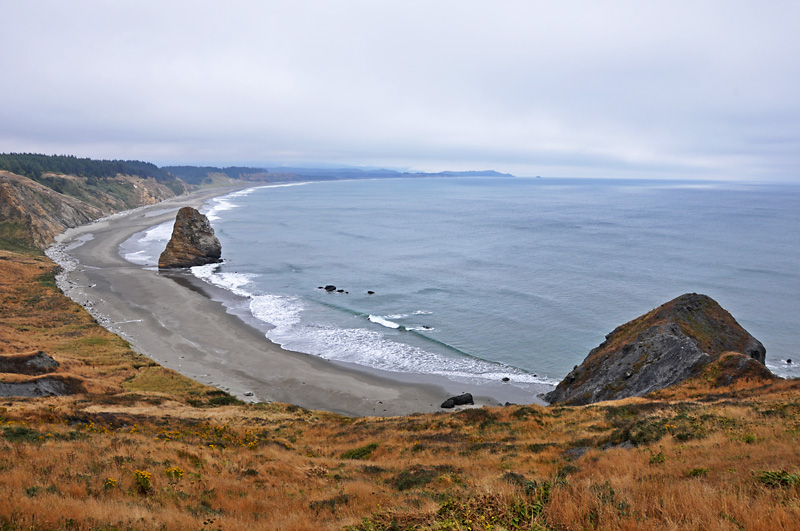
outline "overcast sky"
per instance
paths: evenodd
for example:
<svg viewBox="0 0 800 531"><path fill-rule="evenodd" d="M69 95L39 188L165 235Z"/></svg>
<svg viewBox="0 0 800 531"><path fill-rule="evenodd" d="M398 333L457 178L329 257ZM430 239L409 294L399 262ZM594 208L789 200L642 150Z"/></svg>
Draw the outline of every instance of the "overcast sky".
<svg viewBox="0 0 800 531"><path fill-rule="evenodd" d="M144 160L162 164L345 164L431 171L492 168L522 176L719 178L770 181L800 181L800 6L798 1L487 1L348 1L74 1L0 0L3 23L0 39L0 152L36 152Z"/></svg>

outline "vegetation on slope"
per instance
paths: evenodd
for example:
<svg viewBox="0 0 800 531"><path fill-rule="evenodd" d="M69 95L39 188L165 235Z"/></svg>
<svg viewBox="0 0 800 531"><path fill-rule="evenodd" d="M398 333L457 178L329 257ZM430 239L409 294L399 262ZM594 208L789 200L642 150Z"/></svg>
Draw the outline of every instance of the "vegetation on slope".
<svg viewBox="0 0 800 531"><path fill-rule="evenodd" d="M192 185L203 185L212 183L215 175L225 176L229 179L236 179L253 180L254 177L259 177L259 180L267 175L267 170L259 168L243 167L227 167L223 168L211 167L181 166L168 166L161 169L168 172L172 175Z"/></svg>
<svg viewBox="0 0 800 531"><path fill-rule="evenodd" d="M39 181L47 173L69 175L90 178L92 183L96 182L101 179L113 178L119 175L135 175L144 178L152 178L158 181L164 182L175 178L166 171L151 163L132 160L98 160L67 155L50 155L27 153L0 154L0 170L4 170Z"/></svg>
<svg viewBox="0 0 800 531"><path fill-rule="evenodd" d="M67 229L116 212L154 203L184 192L184 186L176 181L180 186L172 188L151 178L123 175L92 182L90 178L77 176L46 174L37 181L12 173L0 170L0 249L19 250L27 248L44 249L51 243L54 237Z"/></svg>
<svg viewBox="0 0 800 531"><path fill-rule="evenodd" d="M0 252L0 351L6 356L42 350L62 364L53 374L75 382L77 394L43 398L5 398L0 400L0 529L209 529L490 530L535 529L789 529L800 519L800 389L794 381L755 386L741 379L730 386L720 386L721 367L652 399L631 399L582 407L512 406L393 418L351 418L279 404L241 404L223 392L193 382L133 352L125 342L97 325L82 308L63 296L53 284L53 264L44 257ZM1 381L19 381L37 376L4 373Z"/></svg>

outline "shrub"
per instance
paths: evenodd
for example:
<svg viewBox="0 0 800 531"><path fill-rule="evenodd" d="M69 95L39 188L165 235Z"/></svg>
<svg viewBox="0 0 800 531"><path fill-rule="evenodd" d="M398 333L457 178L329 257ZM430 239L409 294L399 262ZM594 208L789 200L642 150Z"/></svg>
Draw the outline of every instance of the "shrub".
<svg viewBox="0 0 800 531"><path fill-rule="evenodd" d="M324 509L330 510L331 512L335 512L337 506L347 505L353 496L345 494L339 494L329 499L313 501L309 503L309 508L317 513Z"/></svg>
<svg viewBox="0 0 800 531"><path fill-rule="evenodd" d="M184 473L182 469L178 467L170 467L165 469L165 473L170 483L175 483L179 481L183 477Z"/></svg>
<svg viewBox="0 0 800 531"><path fill-rule="evenodd" d="M443 465L432 467L428 467L420 465L415 465L409 469L402 471L388 481L398 490L401 491L423 486L435 480L442 474L454 471L452 467Z"/></svg>
<svg viewBox="0 0 800 531"><path fill-rule="evenodd" d="M144 471L136 470L134 473L134 483L137 490L141 495L147 495L152 489L152 473Z"/></svg>
<svg viewBox="0 0 800 531"><path fill-rule="evenodd" d="M11 442L40 442L42 437L40 433L32 429L22 426L17 427L7 427L3 429L5 438Z"/></svg>
<svg viewBox="0 0 800 531"><path fill-rule="evenodd" d="M697 478L706 476L710 470L709 468L705 467L697 467L699 468L694 468L688 471L687 471L686 475L689 477Z"/></svg>
<svg viewBox="0 0 800 531"><path fill-rule="evenodd" d="M782 470L777 471L761 471L757 473L757 479L766 486L775 488L782 487L784 488L794 486L800 485L800 474L791 474Z"/></svg>
<svg viewBox="0 0 800 531"><path fill-rule="evenodd" d="M370 444L360 447L349 450L343 453L341 456L342 459L352 459L359 460L368 458L379 445L376 443L370 443Z"/></svg>

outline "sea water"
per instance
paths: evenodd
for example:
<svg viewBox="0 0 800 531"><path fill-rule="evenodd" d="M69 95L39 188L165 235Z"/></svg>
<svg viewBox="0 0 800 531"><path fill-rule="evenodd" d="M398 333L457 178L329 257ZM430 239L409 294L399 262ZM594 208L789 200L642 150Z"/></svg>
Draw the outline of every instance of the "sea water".
<svg viewBox="0 0 800 531"><path fill-rule="evenodd" d="M705 293L715 299L767 347L767 366L781 376L800 377L800 187L786 185L516 178L417 178L327 182L252 188L212 200L204 208L222 244L224 263L193 268L196 277L240 295L239 310L271 326L266 336L288 349L393 372L443 375L460 382L496 382L505 377L521 387L556 383L614 328L685 292ZM135 235L120 248L129 261L152 268L170 235L172 221ZM338 291L323 290L333 284Z"/></svg>

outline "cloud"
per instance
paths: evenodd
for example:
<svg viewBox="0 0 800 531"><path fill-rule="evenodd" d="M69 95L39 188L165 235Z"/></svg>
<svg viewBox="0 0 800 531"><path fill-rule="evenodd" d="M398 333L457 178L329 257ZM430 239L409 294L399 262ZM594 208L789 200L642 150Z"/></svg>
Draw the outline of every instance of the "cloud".
<svg viewBox="0 0 800 531"><path fill-rule="evenodd" d="M3 151L66 152L83 156L137 158L162 163L209 163L322 162L396 166L427 170L491 167L520 174L715 177L750 179L797 180L800 103L796 88L800 79L800 37L794 27L800 7L792 2L572 2L568 3L448 1L408 2L341 1L248 2L60 1L18 2L4 8L9 23L0 36L0 64L6 80L0 86L0 140Z"/></svg>

